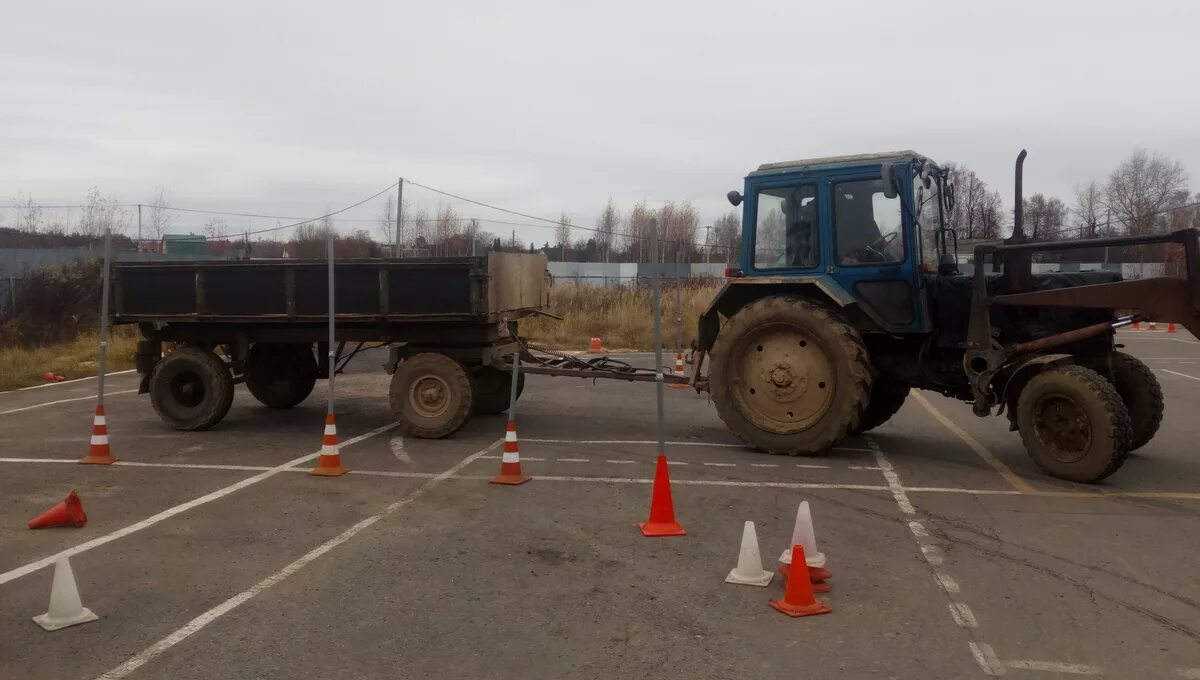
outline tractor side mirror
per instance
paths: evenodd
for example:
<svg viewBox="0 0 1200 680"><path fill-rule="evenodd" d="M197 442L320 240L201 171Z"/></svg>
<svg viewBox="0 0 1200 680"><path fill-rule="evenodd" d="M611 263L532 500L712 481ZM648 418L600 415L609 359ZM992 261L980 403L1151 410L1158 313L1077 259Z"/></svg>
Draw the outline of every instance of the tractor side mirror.
<svg viewBox="0 0 1200 680"><path fill-rule="evenodd" d="M899 193L894 165L891 163L883 163L881 169L881 175L883 187L883 192L886 198L892 199L897 197Z"/></svg>
<svg viewBox="0 0 1200 680"><path fill-rule="evenodd" d="M728 192L727 198L731 205L735 207L739 206L743 202L743 197L741 193L735 190Z"/></svg>

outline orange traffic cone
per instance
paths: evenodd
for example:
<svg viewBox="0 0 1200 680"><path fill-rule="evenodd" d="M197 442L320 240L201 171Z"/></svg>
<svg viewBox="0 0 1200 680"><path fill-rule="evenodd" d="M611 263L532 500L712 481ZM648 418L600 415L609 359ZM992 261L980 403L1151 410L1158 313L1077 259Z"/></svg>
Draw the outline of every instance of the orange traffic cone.
<svg viewBox="0 0 1200 680"><path fill-rule="evenodd" d="M800 617L828 613L832 610L814 597L812 585L808 579L802 578L789 578L786 585L785 596L778 600L769 601L770 606L779 611L793 617ZM806 563L803 547L795 544L792 549L792 564L798 565Z"/></svg>
<svg viewBox="0 0 1200 680"><path fill-rule="evenodd" d="M1148 324L1148 330L1152 331L1157 330L1156 322L1151 320Z"/></svg>
<svg viewBox="0 0 1200 680"><path fill-rule="evenodd" d="M348 468L343 467L341 463L339 445L336 429L335 416L331 411L327 415L321 450L317 466L308 474L316 476L339 476L349 472Z"/></svg>
<svg viewBox="0 0 1200 680"><path fill-rule="evenodd" d="M72 490L65 500L28 522L28 528L33 529L70 525L81 527L86 525L87 517L76 491Z"/></svg>
<svg viewBox="0 0 1200 680"><path fill-rule="evenodd" d="M813 592L818 593L826 593L831 592L831 586L826 582L831 576L831 572L823 568L813 567L806 566L807 574ZM785 581L790 577L791 571L791 567L790 563L780 563L777 571Z"/></svg>
<svg viewBox="0 0 1200 680"><path fill-rule="evenodd" d="M656 473L653 484L651 508L648 520L638 525L643 535L648 537L671 536L682 536L687 534L684 528L676 521L671 493L666 455L660 454L657 459Z"/></svg>
<svg viewBox="0 0 1200 680"><path fill-rule="evenodd" d="M1167 332L1170 333L1175 333L1177 332L1176 325L1174 322L1169 322Z"/></svg>
<svg viewBox="0 0 1200 680"><path fill-rule="evenodd" d="M1131 330L1140 330L1140 322L1136 321L1133 321L1130 326Z"/></svg>
<svg viewBox="0 0 1200 680"><path fill-rule="evenodd" d="M686 370L684 366L683 352L678 352L676 356L675 365L673 374L677 376L686 376ZM676 383L672 382L667 385L672 388L685 388L690 387L685 383Z"/></svg>
<svg viewBox="0 0 1200 680"><path fill-rule="evenodd" d="M588 349L589 353L602 353L602 345L600 337L592 337L590 340L589 347Z"/></svg>
<svg viewBox="0 0 1200 680"><path fill-rule="evenodd" d="M103 406L98 404L95 411L93 428L88 455L78 461L81 464L112 464L118 460L111 452L108 439L105 410Z"/></svg>
<svg viewBox="0 0 1200 680"><path fill-rule="evenodd" d="M496 476L489 480L489 483L511 485L519 485L529 481L530 477L523 474L520 463L519 450L515 420L509 419L507 423L505 439L500 471Z"/></svg>
<svg viewBox="0 0 1200 680"><path fill-rule="evenodd" d="M46 371L42 376L44 380L49 382L53 382L55 378L55 374L51 371Z"/></svg>

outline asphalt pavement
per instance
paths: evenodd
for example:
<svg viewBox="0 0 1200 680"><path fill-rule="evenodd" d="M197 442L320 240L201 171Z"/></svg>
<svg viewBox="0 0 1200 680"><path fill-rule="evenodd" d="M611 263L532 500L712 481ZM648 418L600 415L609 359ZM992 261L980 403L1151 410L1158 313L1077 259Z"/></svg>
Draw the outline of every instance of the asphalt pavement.
<svg viewBox="0 0 1200 680"><path fill-rule="evenodd" d="M523 468L534 480L518 488L486 484L499 467L505 416L478 417L449 440L419 440L398 436L386 403L387 378L369 354L338 380L337 415L345 477L312 477L324 416L323 382L306 402L285 412L263 408L240 386L230 415L210 432L179 433L160 423L130 372L108 377L107 412L116 466L76 466L87 447L96 386L94 379L0 395L0 678L451 678L944 678L1097 675L1119 678L1200 678L1200 588L1192 570L1200 525L1200 418L1200 343L1189 335L1127 331L1118 338L1153 368L1167 396L1166 418L1157 437L1101 485L1079 485L1048 478L1031 462L1004 418L976 419L967 405L929 393L911 396L893 421L820 457L793 458L752 453L726 430L706 397L685 389L666 390L666 436L675 507L687 537L644 539L634 526L647 515L655 458L654 385L531 376L519 406L518 427ZM820 545L832 574L828 615L791 620L766 605L784 592L778 578L766 589L726 584L723 578L736 563L743 521L754 520L768 569L789 541L797 503L811 502ZM83 596L100 621L47 634L29 620L46 610L55 556L69 554ZM86 527L29 531L24 522L77 489L90 518Z"/></svg>

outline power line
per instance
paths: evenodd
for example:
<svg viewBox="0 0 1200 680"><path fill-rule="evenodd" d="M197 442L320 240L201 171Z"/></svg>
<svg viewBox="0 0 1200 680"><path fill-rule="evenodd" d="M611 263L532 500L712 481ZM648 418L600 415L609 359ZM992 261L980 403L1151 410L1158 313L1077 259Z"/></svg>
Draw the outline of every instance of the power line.
<svg viewBox="0 0 1200 680"><path fill-rule="evenodd" d="M286 225L271 228L252 231L242 232L242 235L246 237L259 234L279 231L322 220L347 211L357 207L386 193L397 187L398 182L395 182L378 192L353 204L321 216L308 219Z"/></svg>

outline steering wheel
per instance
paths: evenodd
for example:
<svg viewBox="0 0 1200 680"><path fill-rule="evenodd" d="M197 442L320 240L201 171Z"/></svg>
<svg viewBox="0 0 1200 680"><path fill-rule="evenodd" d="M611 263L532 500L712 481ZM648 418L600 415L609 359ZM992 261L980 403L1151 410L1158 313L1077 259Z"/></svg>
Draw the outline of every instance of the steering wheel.
<svg viewBox="0 0 1200 680"><path fill-rule="evenodd" d="M890 258L883 252L895 241L899 234L898 230L882 235L871 242L860 247L856 252L860 252L866 257L858 256L855 258L863 262L884 262Z"/></svg>

